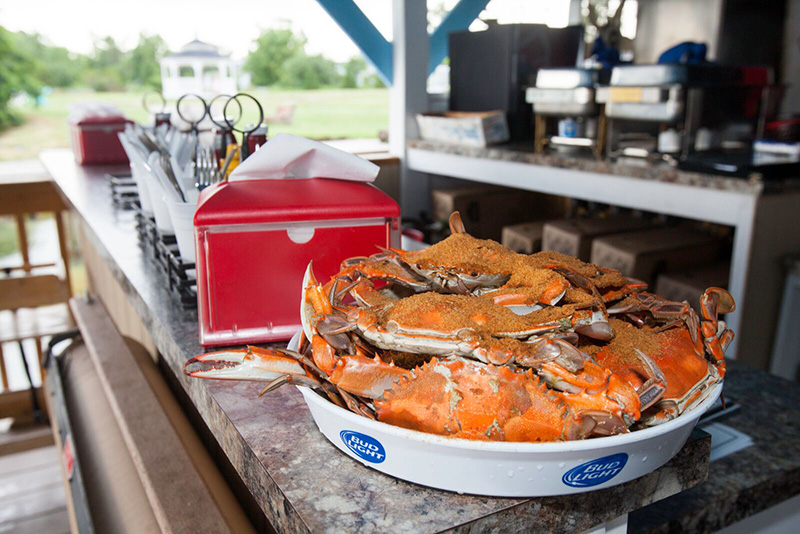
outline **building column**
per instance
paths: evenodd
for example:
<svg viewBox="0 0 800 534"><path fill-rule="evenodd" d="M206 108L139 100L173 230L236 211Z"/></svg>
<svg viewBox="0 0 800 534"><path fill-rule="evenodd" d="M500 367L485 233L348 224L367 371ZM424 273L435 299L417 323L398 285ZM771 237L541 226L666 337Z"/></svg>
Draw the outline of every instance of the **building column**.
<svg viewBox="0 0 800 534"><path fill-rule="evenodd" d="M427 111L427 91L426 87L429 49L429 39L427 31L427 8L425 0L392 0L393 8L393 83L390 89L390 112L389 139L390 151L401 159L400 172L400 203L404 217L418 218L422 210L431 215L431 204L428 174L411 171L405 166L406 140L419 137L415 115Z"/></svg>
<svg viewBox="0 0 800 534"><path fill-rule="evenodd" d="M203 62L198 60L198 61L193 62L194 76L195 91L202 96L204 96L202 93L204 92L203 73Z"/></svg>

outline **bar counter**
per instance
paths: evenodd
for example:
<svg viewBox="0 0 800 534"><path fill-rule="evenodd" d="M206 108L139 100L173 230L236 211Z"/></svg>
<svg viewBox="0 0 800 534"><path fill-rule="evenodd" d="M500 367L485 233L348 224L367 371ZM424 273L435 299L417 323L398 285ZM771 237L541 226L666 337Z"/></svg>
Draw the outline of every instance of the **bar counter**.
<svg viewBox="0 0 800 534"><path fill-rule="evenodd" d="M709 436L697 430L674 459L651 474L622 485L594 492L562 497L527 499L493 498L455 494L403 482L370 469L350 459L328 442L318 431L297 389L286 386L257 400L260 384L190 379L182 374L184 360L203 351L198 341L196 312L183 310L167 286L167 275L138 240L133 212L113 207L105 172L126 173L126 167L79 167L68 149L42 152L42 161L78 219L84 240L107 268L152 339L156 349L202 419L204 424L270 524L279 532L429 532L526 531L581 532L703 483L708 473ZM745 406L737 416L753 428L778 415L794 437L781 462L765 463L759 476L787 476L796 481L799 461L797 397L779 411L776 398L763 399L770 390L756 390L756 380L775 388L764 373L753 372L753 382L746 382L751 373L733 362L727 391ZM704 492L694 507L684 507L665 519L669 525L697 525L700 517L733 517L718 510L721 505L735 506L735 498ZM793 495L783 493L762 498L756 506L767 507ZM738 490L746 496L750 479L740 474ZM751 435L774 456L779 448ZM725 459L729 464L742 455L752 456L756 447ZM757 392L762 398L752 404L743 402L748 394ZM684 521L680 514L692 513L692 521ZM727 469L718 476L722 477L736 469ZM659 529L652 523L644 529ZM710 521L718 528L721 521Z"/></svg>

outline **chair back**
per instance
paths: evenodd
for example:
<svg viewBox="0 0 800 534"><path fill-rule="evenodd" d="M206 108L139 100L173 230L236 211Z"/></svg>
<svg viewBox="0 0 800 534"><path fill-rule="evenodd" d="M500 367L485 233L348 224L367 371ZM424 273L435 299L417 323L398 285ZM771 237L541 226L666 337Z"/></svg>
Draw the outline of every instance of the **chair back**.
<svg viewBox="0 0 800 534"><path fill-rule="evenodd" d="M12 179L0 178L0 216L12 217L15 221L19 251L22 259L22 264L4 267L5 275L3 293L0 297L0 309L27 307L24 303L16 307L10 301L12 296L17 296L26 301L38 301L53 303L52 299L58 298L57 302L66 302L71 294L69 266L69 253L67 245L64 218L66 207L53 182L47 177L40 175L32 175ZM33 271L40 268L53 267L56 263L43 263L35 264L31 262L26 226L26 220L30 215L45 212L53 213L57 229L61 259L64 265L64 279L42 275L32 275ZM24 272L26 276L45 277L26 281L14 280L18 271ZM46 295L37 295L23 296L23 292L42 292L51 292L50 301ZM65 287L60 289L54 286L54 278L62 281ZM4 291L12 291L7 297Z"/></svg>

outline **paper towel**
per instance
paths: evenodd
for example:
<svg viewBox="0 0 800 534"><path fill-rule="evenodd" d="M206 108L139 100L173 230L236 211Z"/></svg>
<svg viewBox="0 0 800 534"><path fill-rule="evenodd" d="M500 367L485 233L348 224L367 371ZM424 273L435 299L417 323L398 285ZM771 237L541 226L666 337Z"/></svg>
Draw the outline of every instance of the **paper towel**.
<svg viewBox="0 0 800 534"><path fill-rule="evenodd" d="M230 174L229 181L235 181L269 179L286 179L329 178L365 182L373 182L379 171L378 166L358 156L315 141L285 133L280 133L251 155Z"/></svg>

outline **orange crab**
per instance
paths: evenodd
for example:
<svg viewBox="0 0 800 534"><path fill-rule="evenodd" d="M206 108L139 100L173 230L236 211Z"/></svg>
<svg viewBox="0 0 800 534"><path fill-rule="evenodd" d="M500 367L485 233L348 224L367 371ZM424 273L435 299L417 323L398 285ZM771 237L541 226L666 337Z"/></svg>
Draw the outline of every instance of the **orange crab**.
<svg viewBox="0 0 800 534"><path fill-rule="evenodd" d="M584 359L582 354L570 344L558 339L539 339L529 345L510 338L520 353L525 349L531 360L525 363L538 365L543 381L530 370L520 370L459 358L449 349L450 358L434 358L411 371L382 360L379 343L367 347L357 341L340 339L352 330L332 320L334 309L322 285L317 283L309 266L306 272L303 295L304 338L312 341L302 343L304 352L310 352L310 358L299 352L251 348L210 353L188 360L185 370L191 377L258 380L269 382L266 391L289 382L321 389L334 401L358 413L412 429L475 439L501 439L517 441L544 441L556 439L572 439L623 432L639 417L640 401L637 393L629 384L612 376L610 372ZM443 298L468 299L472 297L438 295ZM500 307L510 318L524 319ZM556 389L548 389L546 382Z"/></svg>
<svg viewBox="0 0 800 534"><path fill-rule="evenodd" d="M703 399L710 387L724 377L724 350L734 336L716 315L734 310L733 298L723 289L709 288L701 302L702 322L687 304L669 302L642 291L645 284L609 270L554 253L519 255L496 243L467 235L456 212L449 221L454 235L422 252L384 251L371 257L346 259L340 272L325 285L317 281L309 264L304 278L300 313L303 330L298 352L252 348L210 353L189 359L184 371L194 377L267 381L263 393L287 383L311 386L342 407L383 422L427 432L463 438L520 441L575 439L625 432L634 425L654 425L677 416Z"/></svg>
<svg viewBox="0 0 800 534"><path fill-rule="evenodd" d="M676 417L705 399L711 386L721 381L725 374L724 351L733 339L733 334L718 317L718 313L728 313L735 310L735 304L729 292L720 288L708 288L701 299L702 322L687 303L666 301L655 295L644 293L633 296L608 311L613 315L623 315L634 322L615 321L616 340L600 350L595 357L600 364L623 377L638 390L644 387L654 387L655 391L662 390L654 402L644 401L650 408L639 423L647 426L658 424ZM640 333L644 331L651 333L646 340Z"/></svg>

